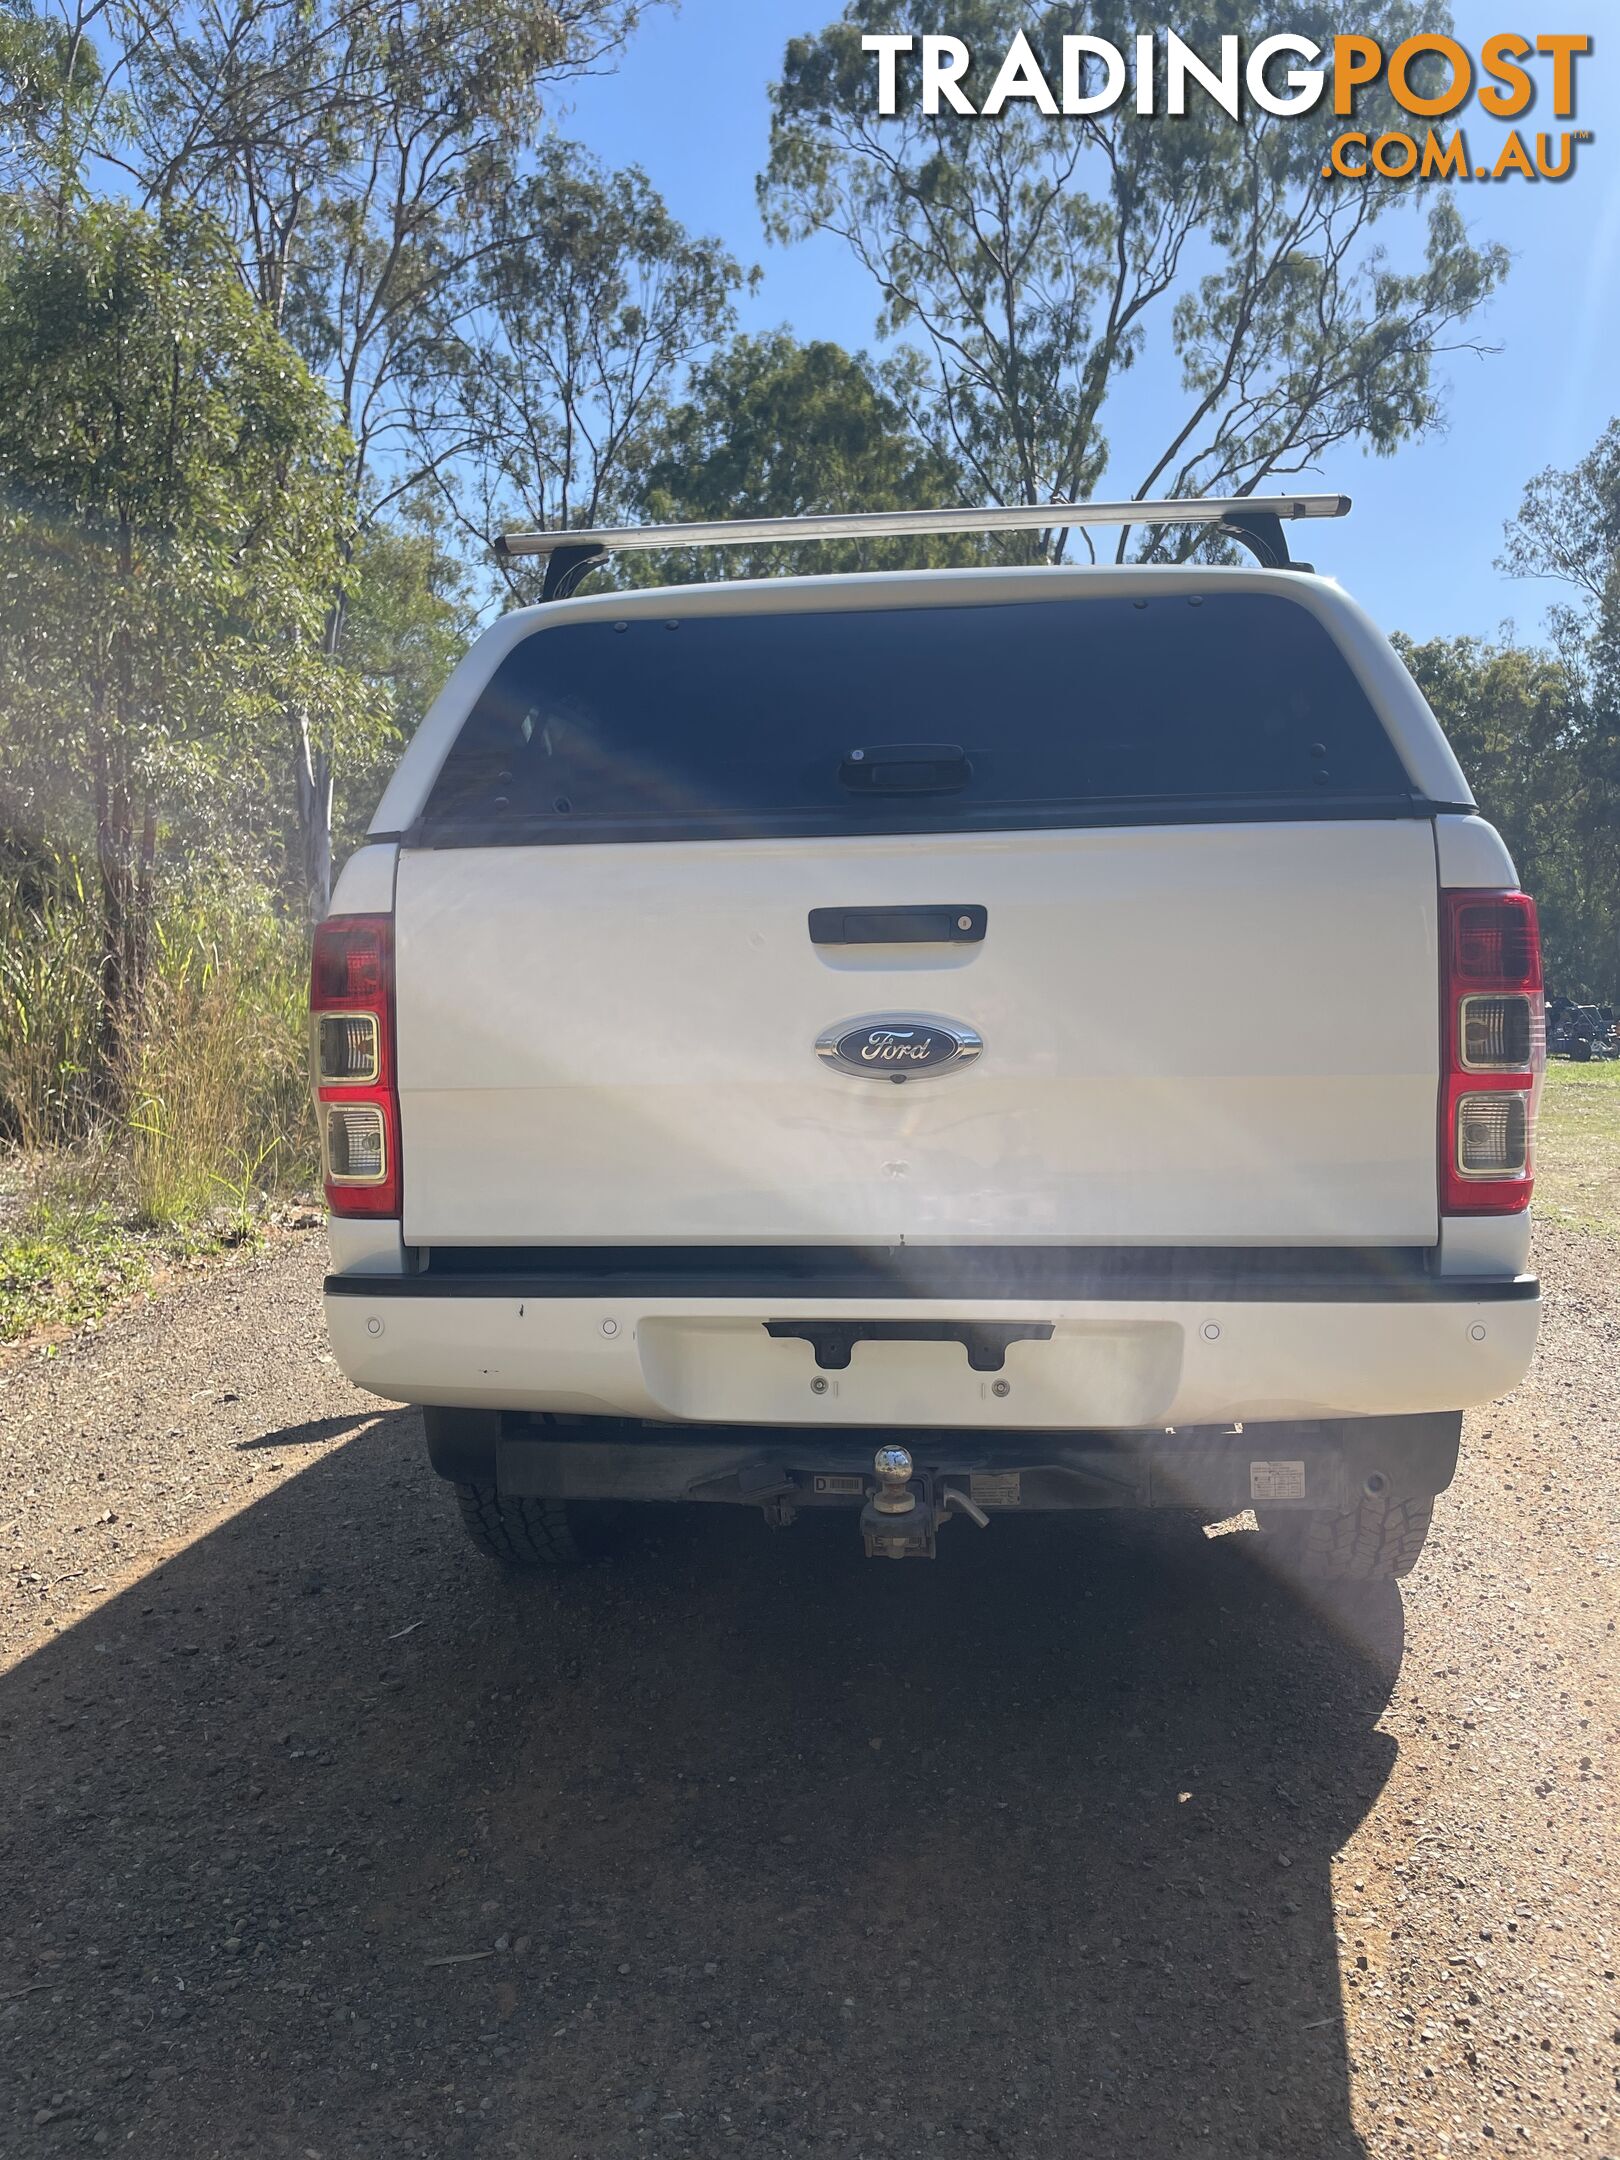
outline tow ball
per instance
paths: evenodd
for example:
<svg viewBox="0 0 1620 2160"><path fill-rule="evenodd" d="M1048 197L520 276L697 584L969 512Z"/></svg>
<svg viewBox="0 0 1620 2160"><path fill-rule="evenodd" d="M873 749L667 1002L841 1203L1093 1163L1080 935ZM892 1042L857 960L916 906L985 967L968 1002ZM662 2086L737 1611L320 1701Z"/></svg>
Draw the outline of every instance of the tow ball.
<svg viewBox="0 0 1620 2160"><path fill-rule="evenodd" d="M952 1510L960 1510L984 1528L988 1528L988 1517L967 1495L952 1487L942 1488L939 1503L913 1487L914 1464L909 1451L900 1445L879 1447L873 1459L878 1488L862 1509L861 1528L867 1557L935 1558L937 1527Z"/></svg>

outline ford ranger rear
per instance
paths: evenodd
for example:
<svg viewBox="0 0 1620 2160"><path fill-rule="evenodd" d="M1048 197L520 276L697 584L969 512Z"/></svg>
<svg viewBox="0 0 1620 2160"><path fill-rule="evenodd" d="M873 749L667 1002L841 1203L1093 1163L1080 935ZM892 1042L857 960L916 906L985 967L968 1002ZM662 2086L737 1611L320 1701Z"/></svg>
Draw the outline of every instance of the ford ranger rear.
<svg viewBox="0 0 1620 2160"><path fill-rule="evenodd" d="M472 647L408 749L316 939L311 1021L334 1254L326 1311L338 1362L358 1385L425 1410L430 1451L483 1548L516 1563L578 1558L615 1502L747 1504L780 1525L807 1508L845 1508L873 1555L929 1556L950 1517L1103 1506L1255 1510L1281 1553L1331 1576L1406 1573L1455 1464L1461 1411L1519 1383L1537 1332L1526 1223L1543 1040L1536 918L1423 699L1385 638L1337 586L1295 567L976 570L772 580L559 599L505 616Z"/></svg>

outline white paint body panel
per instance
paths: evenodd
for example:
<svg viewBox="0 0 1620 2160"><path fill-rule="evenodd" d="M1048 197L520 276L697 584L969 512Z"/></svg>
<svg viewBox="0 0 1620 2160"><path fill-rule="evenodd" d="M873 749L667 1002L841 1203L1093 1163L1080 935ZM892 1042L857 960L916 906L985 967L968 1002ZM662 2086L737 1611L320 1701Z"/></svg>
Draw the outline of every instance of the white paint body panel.
<svg viewBox="0 0 1620 2160"><path fill-rule="evenodd" d="M360 1216L347 1218L328 1214L327 1237L332 1274L382 1275L401 1275L409 1271L410 1262L399 1219Z"/></svg>
<svg viewBox="0 0 1620 2160"><path fill-rule="evenodd" d="M330 910L334 914L385 914L393 911L396 867L399 851L395 844L371 843L358 849L345 865L334 888Z"/></svg>
<svg viewBox="0 0 1620 2160"><path fill-rule="evenodd" d="M1445 814L1435 819L1435 841L1439 884L1446 889L1510 889L1517 886L1517 873L1506 845L1494 828L1481 818Z"/></svg>
<svg viewBox="0 0 1620 2160"><path fill-rule="evenodd" d="M1011 1343L1002 1375L1011 1391L1001 1398L956 1344L862 1342L818 1396L811 1345L765 1335L781 1304L669 1299L614 1304L565 1299L332 1297L325 1302L335 1355L352 1381L390 1399L418 1403L737 1424L1065 1430L1394 1414L1460 1408L1491 1400L1520 1383L1535 1343L1537 1300L1427 1304L1097 1301L863 1300L861 1318L1051 1320L1052 1339ZM797 1318L849 1319L849 1300L792 1299Z"/></svg>
<svg viewBox="0 0 1620 2160"><path fill-rule="evenodd" d="M1432 831L1416 820L876 838L404 851L398 871L397 990L407 1243L1138 1243L1431 1244L1435 1241L1436 897ZM813 1049L830 1024L895 1011L939 1013L978 1029L986 1048L974 1064L895 1085L827 1068ZM830 948L810 944L810 907L950 902L984 904L989 931L978 945Z"/></svg>

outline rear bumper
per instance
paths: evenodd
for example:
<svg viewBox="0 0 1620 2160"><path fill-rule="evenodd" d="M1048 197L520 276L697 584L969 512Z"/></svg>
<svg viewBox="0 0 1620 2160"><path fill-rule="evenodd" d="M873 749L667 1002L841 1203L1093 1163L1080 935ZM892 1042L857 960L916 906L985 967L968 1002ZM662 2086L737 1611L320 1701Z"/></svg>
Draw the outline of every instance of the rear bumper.
<svg viewBox="0 0 1620 2160"><path fill-rule="evenodd" d="M636 1294L557 1295L557 1285L493 1284L485 1277L342 1275L327 1278L326 1314L335 1356L352 1382L387 1399L427 1405L750 1426L954 1428L1071 1431L1278 1420L1387 1416L1465 1408L1492 1400L1521 1382L1534 1349L1541 1305L1535 1278L1406 1280L1384 1297L1364 1281L1338 1298L1319 1280L1294 1297L1275 1282L1260 1296L1241 1283L1206 1297L802 1297L778 1285L752 1297ZM1039 1337L1008 1342L999 1368L975 1371L960 1341L855 1340L844 1364L818 1363L814 1323L1032 1323ZM805 1323L807 1333L782 1333L782 1322Z"/></svg>

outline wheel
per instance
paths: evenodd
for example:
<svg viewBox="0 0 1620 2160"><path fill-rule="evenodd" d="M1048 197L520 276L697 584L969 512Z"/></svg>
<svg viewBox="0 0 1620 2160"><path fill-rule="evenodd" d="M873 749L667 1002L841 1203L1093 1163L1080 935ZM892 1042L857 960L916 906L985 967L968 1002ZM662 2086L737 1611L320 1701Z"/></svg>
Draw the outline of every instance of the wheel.
<svg viewBox="0 0 1620 2160"><path fill-rule="evenodd" d="M508 1566L525 1570L567 1570L586 1565L604 1551L604 1541L594 1511L585 1503L499 1494L492 1484L455 1482L455 1490L463 1524L474 1545L485 1555Z"/></svg>
<svg viewBox="0 0 1620 2160"><path fill-rule="evenodd" d="M1587 1037L1577 1037L1571 1042L1568 1053L1572 1061L1585 1062L1592 1060L1593 1048L1591 1039Z"/></svg>
<svg viewBox="0 0 1620 2160"><path fill-rule="evenodd" d="M1403 1578L1412 1572L1422 1552L1432 1518L1433 1498L1404 1496L1388 1491L1362 1496L1356 1505L1342 1511L1286 1512L1261 1509L1256 1512L1261 1527L1281 1550L1286 1567L1304 1577L1327 1581L1371 1581Z"/></svg>

